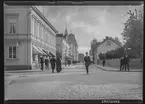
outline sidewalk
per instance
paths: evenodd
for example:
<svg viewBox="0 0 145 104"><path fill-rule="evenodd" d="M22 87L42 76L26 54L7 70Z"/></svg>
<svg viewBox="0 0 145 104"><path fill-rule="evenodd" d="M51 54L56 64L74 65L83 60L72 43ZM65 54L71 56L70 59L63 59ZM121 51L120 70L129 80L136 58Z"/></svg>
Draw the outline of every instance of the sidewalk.
<svg viewBox="0 0 145 104"><path fill-rule="evenodd" d="M34 72L46 72L50 73L48 72L52 73L52 71L51 66L48 71L48 69L44 69L43 71L41 69L37 69L27 70L13 70L3 71L6 73L23 73ZM62 66L63 70L65 68L69 68L73 66L75 65L73 65L67 66L69 65L66 66L62 64Z"/></svg>
<svg viewBox="0 0 145 104"><path fill-rule="evenodd" d="M105 71L120 71L120 69L119 68L115 68L106 66L103 67L102 65L93 64L94 66ZM130 69L130 72L142 72L144 70L142 69Z"/></svg>

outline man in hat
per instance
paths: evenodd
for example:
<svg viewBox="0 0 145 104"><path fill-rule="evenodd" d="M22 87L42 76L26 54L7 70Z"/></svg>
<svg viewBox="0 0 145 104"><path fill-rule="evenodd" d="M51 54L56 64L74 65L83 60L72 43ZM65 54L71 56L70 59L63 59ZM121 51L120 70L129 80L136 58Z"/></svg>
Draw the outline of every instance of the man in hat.
<svg viewBox="0 0 145 104"><path fill-rule="evenodd" d="M84 58L86 70L87 74L89 73L89 67L91 63L90 57L88 56L88 52L86 52L86 56Z"/></svg>

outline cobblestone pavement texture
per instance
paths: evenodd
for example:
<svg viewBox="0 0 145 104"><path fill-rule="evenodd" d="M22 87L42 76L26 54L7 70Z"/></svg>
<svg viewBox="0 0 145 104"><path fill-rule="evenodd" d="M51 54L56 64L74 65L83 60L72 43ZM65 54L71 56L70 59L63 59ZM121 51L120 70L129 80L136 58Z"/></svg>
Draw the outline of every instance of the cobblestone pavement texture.
<svg viewBox="0 0 145 104"><path fill-rule="evenodd" d="M5 83L5 100L10 99L142 99L142 82L141 78L142 72L132 72L134 73L128 72L124 73L116 72L109 72L103 71L100 69L96 68L93 66L90 67L90 74L88 75L87 76L83 65L75 65L77 66L72 66L68 67L68 65L61 73L47 74L46 73L40 74L39 73L35 74L28 73L24 75L14 74L16 75L7 76L5 79L7 83Z"/></svg>

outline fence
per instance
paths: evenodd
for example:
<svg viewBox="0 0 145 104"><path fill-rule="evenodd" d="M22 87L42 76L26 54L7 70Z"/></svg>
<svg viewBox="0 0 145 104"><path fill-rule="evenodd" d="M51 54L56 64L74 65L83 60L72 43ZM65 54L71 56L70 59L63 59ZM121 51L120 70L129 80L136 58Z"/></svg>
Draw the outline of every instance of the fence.
<svg viewBox="0 0 145 104"><path fill-rule="evenodd" d="M130 69L141 69L142 67L141 63L139 58L137 59L130 59L130 64L129 62ZM121 68L120 67L120 59L108 59L110 60L106 60L106 64L105 65L109 67ZM100 59L98 62L99 65L102 65L102 61Z"/></svg>

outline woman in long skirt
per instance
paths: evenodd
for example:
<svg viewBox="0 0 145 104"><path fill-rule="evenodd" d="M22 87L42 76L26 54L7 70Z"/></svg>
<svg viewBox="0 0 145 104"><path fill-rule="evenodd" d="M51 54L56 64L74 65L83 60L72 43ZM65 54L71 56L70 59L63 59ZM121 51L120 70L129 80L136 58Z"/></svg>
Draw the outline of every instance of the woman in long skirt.
<svg viewBox="0 0 145 104"><path fill-rule="evenodd" d="M61 61L59 57L57 57L56 64L56 69L57 73L61 71L62 70L61 65Z"/></svg>

